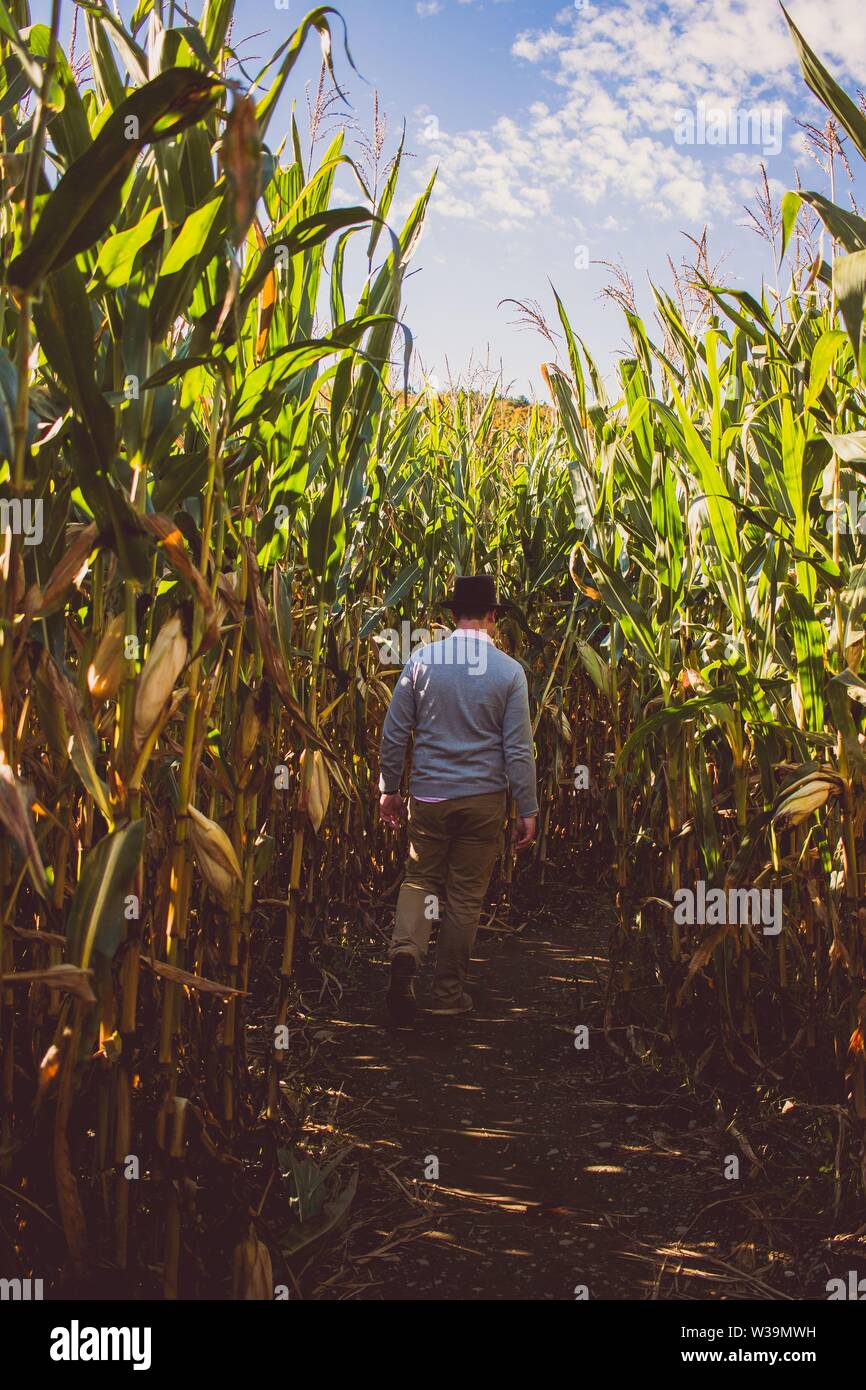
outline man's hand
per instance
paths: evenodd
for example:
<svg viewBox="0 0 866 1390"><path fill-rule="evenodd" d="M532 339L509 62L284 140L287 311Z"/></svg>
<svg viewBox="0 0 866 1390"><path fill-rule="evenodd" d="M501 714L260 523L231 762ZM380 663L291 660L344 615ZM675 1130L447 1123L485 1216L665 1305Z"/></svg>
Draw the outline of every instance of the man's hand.
<svg viewBox="0 0 866 1390"><path fill-rule="evenodd" d="M380 799L380 815L383 822L392 827L397 827L405 814L405 807L401 794L398 792L390 794L381 794Z"/></svg>
<svg viewBox="0 0 866 1390"><path fill-rule="evenodd" d="M530 816L518 816L516 822L512 839L512 850L518 852L528 847L535 838L537 826L537 815Z"/></svg>

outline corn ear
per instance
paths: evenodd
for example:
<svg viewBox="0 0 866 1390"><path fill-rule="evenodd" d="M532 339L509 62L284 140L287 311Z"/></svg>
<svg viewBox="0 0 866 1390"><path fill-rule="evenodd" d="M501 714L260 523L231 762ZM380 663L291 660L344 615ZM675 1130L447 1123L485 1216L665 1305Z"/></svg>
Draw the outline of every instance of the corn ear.
<svg viewBox="0 0 866 1390"><path fill-rule="evenodd" d="M175 614L162 625L138 679L134 715L134 742L136 749L140 748L156 723L172 693L178 677L186 662L189 648L179 614Z"/></svg>
<svg viewBox="0 0 866 1390"><path fill-rule="evenodd" d="M242 874L234 848L229 838L220 826L190 805L187 811L189 819L189 837L197 863L206 882L222 906L227 909L230 904L234 882L242 880Z"/></svg>
<svg viewBox="0 0 866 1390"><path fill-rule="evenodd" d="M108 625L96 651L87 673L87 687L94 701L101 703L113 699L117 692L123 679L126 667L124 649L125 616L119 613Z"/></svg>
<svg viewBox="0 0 866 1390"><path fill-rule="evenodd" d="M812 812L825 804L831 795L837 795L839 790L838 779L815 777L796 788L793 794L785 795L773 813L773 825L785 824L789 828L798 825Z"/></svg>
<svg viewBox="0 0 866 1390"><path fill-rule="evenodd" d="M307 786L306 762L307 750L300 755L301 779L298 804L299 810L306 811L315 832L317 834L327 812L330 799L330 783L326 766L321 751L315 750L312 755L312 766Z"/></svg>
<svg viewBox="0 0 866 1390"><path fill-rule="evenodd" d="M251 1223L247 1235L239 1241L235 1248L233 1259L233 1299L240 1301L271 1301L273 1294L272 1262L267 1248L259 1238Z"/></svg>
<svg viewBox="0 0 866 1390"><path fill-rule="evenodd" d="M234 742L234 757L237 786L242 789L247 785L253 770L250 764L262 730L262 721L255 698L250 692L245 698Z"/></svg>

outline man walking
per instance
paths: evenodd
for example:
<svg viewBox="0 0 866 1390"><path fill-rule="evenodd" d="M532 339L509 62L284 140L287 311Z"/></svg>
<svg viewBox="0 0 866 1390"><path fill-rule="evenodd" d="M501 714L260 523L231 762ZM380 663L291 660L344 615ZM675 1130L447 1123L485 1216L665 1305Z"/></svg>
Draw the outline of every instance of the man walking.
<svg viewBox="0 0 866 1390"><path fill-rule="evenodd" d="M383 726L380 751L380 807L383 820L394 827L405 810L400 790L408 740L415 735L408 810L409 846L407 869L398 900L390 952L391 975L387 1001L394 1022L410 1024L416 1013L415 976L425 955L434 921L440 922L431 1014L459 1016L473 1007L464 987L483 902L501 846L508 785L516 801L517 821L513 844L518 851L533 843L537 822L536 779L526 677L520 664L494 646L491 638L498 610L494 581L488 576L458 578L448 605L457 628L444 641L428 644L414 653L399 677Z"/></svg>

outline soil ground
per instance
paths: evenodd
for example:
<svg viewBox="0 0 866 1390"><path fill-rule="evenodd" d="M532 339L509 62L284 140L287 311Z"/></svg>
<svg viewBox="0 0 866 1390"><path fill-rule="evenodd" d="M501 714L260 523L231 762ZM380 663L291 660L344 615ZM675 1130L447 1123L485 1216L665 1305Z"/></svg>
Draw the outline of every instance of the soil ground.
<svg viewBox="0 0 866 1390"><path fill-rule="evenodd" d="M789 1161L791 1187L781 1187L740 1127L736 1139L710 1100L697 1098L674 1076L609 1046L601 1029L607 930L613 910L609 896L597 888L554 883L510 916L513 930L481 930L475 949L469 986L476 1006L472 1015L454 1020L420 1015L413 1031L391 1028L382 1007L388 974L385 939L355 959L337 1003L315 1008L319 1046L310 1132L353 1149L346 1162L360 1166L358 1191L340 1241L302 1273L299 1286L305 1297L367 1299L676 1299L825 1297L826 1278L866 1259L862 1231L834 1236L820 1220L791 1164L809 1181L810 1155L801 1149ZM740 1157L742 1180L725 1180L725 1155ZM576 1048L575 1027L589 1027L589 1047ZM422 1004L430 962L418 990Z"/></svg>

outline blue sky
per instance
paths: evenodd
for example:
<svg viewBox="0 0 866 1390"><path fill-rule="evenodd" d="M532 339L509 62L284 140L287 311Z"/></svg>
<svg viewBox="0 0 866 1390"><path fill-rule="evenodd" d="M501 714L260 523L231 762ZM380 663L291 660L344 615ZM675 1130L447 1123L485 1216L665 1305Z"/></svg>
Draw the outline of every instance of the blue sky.
<svg viewBox="0 0 866 1390"><path fill-rule="evenodd" d="M377 87L394 132L405 117L412 153L402 187L404 206L435 165L440 171L428 225L406 293L406 314L425 366L440 378L466 371L470 358L499 365L515 390L544 395L538 364L552 355L551 345L515 326L513 309L496 307L503 298L533 299L551 309L550 280L558 287L575 327L607 369L624 338L616 306L598 296L611 275L595 261L622 261L634 284L640 309L651 312L648 276L669 285L668 254L678 263L690 249L681 232L697 235L708 225L711 263L725 257L721 277L743 289L776 282L769 247L745 224L763 159L776 200L801 175L805 187L827 188L827 178L806 151L795 117L819 119L819 108L803 83L776 0L625 0L567 5L542 0L343 0L353 54L364 77ZM859 0L793 0L791 12L808 38L852 92L866 65L866 32ZM711 112L757 111L765 124L747 129L757 142L709 146L676 143L676 114L701 103ZM370 109L370 94L352 74L348 84L360 118Z"/></svg>
<svg viewBox="0 0 866 1390"><path fill-rule="evenodd" d="M777 0L575 0L341 0L352 52L363 79L350 70L339 45L335 61L359 124L370 127L374 88L389 122L391 149L405 119L409 152L393 217L404 214L434 168L440 172L426 231L406 285L405 316L416 340L420 367L441 383L467 373L472 362L499 369L511 390L545 397L538 365L555 354L552 345L514 325L514 309L497 307L507 297L538 301L553 318L549 280L557 287L578 330L607 373L624 340L619 312L600 292L612 277L598 261L622 262L632 280L640 310L651 314L648 277L670 287L669 255L678 264L689 250L683 231L698 236L707 224L711 264L724 258L720 279L753 292L776 278L767 244L745 224L763 160L776 202L800 172L804 187L828 191L827 177L809 155L796 117L824 122L819 107L804 87ZM790 13L841 82L854 93L866 67L866 30L861 0L791 0ZM233 38L247 58L249 72L289 34L310 5L287 0L238 0ZM711 122L722 119L724 143L683 143L683 111L696 113L702 102ZM293 89L305 125L304 84L317 78L320 56L314 40L298 66ZM269 132L272 146L288 127L288 101ZM339 201L356 202L357 192L342 174ZM735 117L752 110L764 125ZM865 186L854 159L856 193ZM840 170L842 198L847 198L847 177Z"/></svg>

